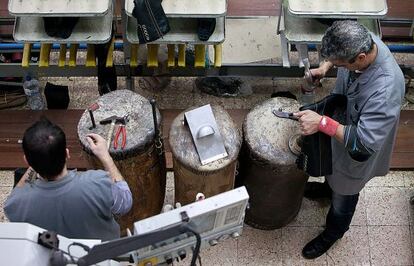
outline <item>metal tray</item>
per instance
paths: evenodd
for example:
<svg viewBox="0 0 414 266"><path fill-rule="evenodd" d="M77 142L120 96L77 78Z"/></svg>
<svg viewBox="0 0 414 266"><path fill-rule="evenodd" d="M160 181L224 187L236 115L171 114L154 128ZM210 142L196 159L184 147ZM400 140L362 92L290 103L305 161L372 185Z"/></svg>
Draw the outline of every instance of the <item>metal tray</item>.
<svg viewBox="0 0 414 266"><path fill-rule="evenodd" d="M197 34L197 19L191 18L170 18L169 21L171 29L169 33L165 35L161 40L161 38L151 43L158 44L215 44L222 43L225 38L225 18L221 17L216 19L216 26L215 30L209 40L205 42L199 41ZM137 26L136 19L128 16L127 21L127 39L130 43L139 44L139 41L137 33Z"/></svg>
<svg viewBox="0 0 414 266"><path fill-rule="evenodd" d="M112 10L102 17L81 17L75 27L70 37L66 39L57 39L49 36L45 33L43 18L41 17L34 17L30 16L26 17L16 17L13 36L16 41L21 42L30 42L53 43L95 43L95 44L108 42L111 38L113 13Z"/></svg>
<svg viewBox="0 0 414 266"><path fill-rule="evenodd" d="M168 17L221 17L226 15L227 7L227 0L162 0L162 6L164 11ZM134 0L125 0L125 9L128 16L132 16L132 11L134 7Z"/></svg>
<svg viewBox="0 0 414 266"><path fill-rule="evenodd" d="M60 16L58 17L67 16L76 16L80 17L87 16L104 16L109 10L111 6L111 0L9 0L8 10L11 15L18 16Z"/></svg>
<svg viewBox="0 0 414 266"><path fill-rule="evenodd" d="M291 14L284 9L283 15L284 29L284 33L288 41L292 43L310 43L317 44L321 43L322 38L328 26L322 23L315 19L311 18L306 18L296 17ZM379 23L379 20L375 19L358 19L359 22L365 26L372 32L378 36L382 35L381 34Z"/></svg>
<svg viewBox="0 0 414 266"><path fill-rule="evenodd" d="M288 2L288 11L295 16L310 17L348 18L368 17L375 18L384 17L388 10L386 0L315 0L284 0Z"/></svg>

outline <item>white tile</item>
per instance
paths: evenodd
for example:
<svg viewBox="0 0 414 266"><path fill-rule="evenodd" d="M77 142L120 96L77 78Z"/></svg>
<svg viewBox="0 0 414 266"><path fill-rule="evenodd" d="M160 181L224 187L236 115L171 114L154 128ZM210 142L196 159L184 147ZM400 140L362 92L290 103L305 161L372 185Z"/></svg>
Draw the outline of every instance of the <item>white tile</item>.
<svg viewBox="0 0 414 266"><path fill-rule="evenodd" d="M349 231L346 232L342 239L338 240L332 248L328 251L327 255L327 259L328 265L333 265L337 266L346 265L370 265L369 249L368 230L367 226L351 226Z"/></svg>
<svg viewBox="0 0 414 266"><path fill-rule="evenodd" d="M368 187L404 187L405 185L405 180L406 172L402 171L391 171L385 176L381 176L375 177L369 181L366 185Z"/></svg>
<svg viewBox="0 0 414 266"><path fill-rule="evenodd" d="M0 186L13 186L14 180L14 172L12 171L0 171Z"/></svg>
<svg viewBox="0 0 414 266"><path fill-rule="evenodd" d="M371 263L373 266L380 265L413 265L413 258L409 226L369 226L368 229Z"/></svg>
<svg viewBox="0 0 414 266"><path fill-rule="evenodd" d="M404 173L405 186L408 188L409 188L413 189L413 193L414 195L414 171L407 171L405 172Z"/></svg>
<svg viewBox="0 0 414 266"><path fill-rule="evenodd" d="M404 188L371 187L365 189L366 197L367 219L368 225L409 225L409 201L408 190Z"/></svg>
<svg viewBox="0 0 414 266"><path fill-rule="evenodd" d="M367 224L367 212L365 196L365 192L364 190L360 192L359 198L354 215L352 219L351 224L352 225L366 226Z"/></svg>
<svg viewBox="0 0 414 266"><path fill-rule="evenodd" d="M237 258L238 254L237 245L238 244L236 239L225 239L227 240L220 241L216 246L204 248L201 252L202 265L209 265L213 266L220 265L226 266L229 265L237 265ZM190 260L187 261L190 262Z"/></svg>
<svg viewBox="0 0 414 266"><path fill-rule="evenodd" d="M306 244L317 236L323 231L322 227L313 226L311 227L286 227L282 229L282 235L283 265L327 265L327 258L326 253L318 258L312 260L308 260L302 257L302 249Z"/></svg>
<svg viewBox="0 0 414 266"><path fill-rule="evenodd" d="M298 214L292 222L288 225L289 227L294 226L294 227L301 226L325 226L326 216L328 212L330 204L330 201L328 200L315 201L304 198L302 202L301 208Z"/></svg>
<svg viewBox="0 0 414 266"><path fill-rule="evenodd" d="M302 250L305 245L323 231L323 227L286 227L282 229L282 235L283 265L327 265L327 258L326 253L320 257L313 260L308 260L302 257Z"/></svg>
<svg viewBox="0 0 414 266"><path fill-rule="evenodd" d="M282 265L282 238L281 229L268 231L255 229L246 225L245 225L243 230L243 234L239 237L238 242L237 255L238 253L237 261L238 265Z"/></svg>

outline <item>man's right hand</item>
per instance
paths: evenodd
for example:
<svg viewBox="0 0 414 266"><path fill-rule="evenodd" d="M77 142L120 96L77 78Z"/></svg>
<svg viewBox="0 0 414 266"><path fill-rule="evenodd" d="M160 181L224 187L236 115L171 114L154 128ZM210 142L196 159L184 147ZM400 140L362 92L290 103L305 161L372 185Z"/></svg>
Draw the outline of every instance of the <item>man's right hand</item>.
<svg viewBox="0 0 414 266"><path fill-rule="evenodd" d="M101 162L106 171L110 173L109 174L113 182L123 181L124 179L122 175L119 171L108 151L106 140L102 137L100 135L91 133L87 135L87 140L90 146L90 148L93 153Z"/></svg>
<svg viewBox="0 0 414 266"><path fill-rule="evenodd" d="M309 70L311 74L315 85L319 85L321 79L325 77L326 75L326 74L333 65L331 62L327 61L323 61L318 68L311 69Z"/></svg>
<svg viewBox="0 0 414 266"><path fill-rule="evenodd" d="M108 162L108 160L112 160L112 159L108 151L107 146L106 140L98 134L90 133L86 137L92 152L102 163Z"/></svg>

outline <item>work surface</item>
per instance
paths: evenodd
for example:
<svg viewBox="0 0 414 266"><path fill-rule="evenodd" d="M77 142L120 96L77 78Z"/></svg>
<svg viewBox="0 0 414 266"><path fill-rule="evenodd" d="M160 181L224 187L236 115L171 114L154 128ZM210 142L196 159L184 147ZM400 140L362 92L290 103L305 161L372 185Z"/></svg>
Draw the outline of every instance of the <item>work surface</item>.
<svg viewBox="0 0 414 266"><path fill-rule="evenodd" d="M0 169L12 169L25 166L23 159L21 145L21 140L25 129L36 120L43 115L58 125L65 131L67 139L67 145L72 156L68 162L68 168L86 169L90 167L84 157L77 135L77 124L84 110L58 110L32 111L24 110L0 111ZM396 144L394 148L391 165L392 169L414 169L414 111L402 111L400 121ZM166 145L167 168L172 169L172 163L170 149L168 143L168 134L172 120L183 110L172 109L160 110L163 118L163 130L164 142ZM237 125L241 127L243 120L249 110L244 109L227 110Z"/></svg>

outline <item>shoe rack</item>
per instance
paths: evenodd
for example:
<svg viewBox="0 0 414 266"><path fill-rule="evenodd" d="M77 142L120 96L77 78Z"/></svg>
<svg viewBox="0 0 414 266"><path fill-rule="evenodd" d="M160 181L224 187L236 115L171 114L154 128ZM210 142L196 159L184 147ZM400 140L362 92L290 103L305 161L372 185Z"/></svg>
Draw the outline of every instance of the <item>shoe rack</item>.
<svg viewBox="0 0 414 266"><path fill-rule="evenodd" d="M387 4L386 0L366 0L362 1L358 0L330 1L332 0L315 0L311 1L305 0L283 0L281 3L281 11L277 28L278 34L280 35L283 64L284 67L290 67L291 64L289 54L291 44L294 44L299 55L299 66L303 68L305 63L309 62L308 49L308 45L315 45L318 51L321 44L322 37L329 26L317 19L356 19L376 35L380 36L381 34L379 22L379 18L384 17L387 12Z"/></svg>
<svg viewBox="0 0 414 266"><path fill-rule="evenodd" d="M150 43L145 44L147 49L147 67L158 67L159 63L158 52L160 45L167 46L168 54L168 58L167 67L186 67L185 52L187 46L194 46L195 54L195 58L194 67L205 67L206 63L206 52L209 45L214 45L214 67L221 67L222 44L225 39L225 18L227 10L227 0L162 0L162 6L165 13L168 18L171 30L162 38ZM138 39L136 19L132 15L134 4L134 0L125 0L126 28L126 39L130 44L130 65L134 67L138 66L138 52L140 44ZM201 41L198 37L197 31L199 18L216 18L216 24L215 30L207 41ZM178 58L176 61L176 52Z"/></svg>
<svg viewBox="0 0 414 266"><path fill-rule="evenodd" d="M13 34L15 41L24 43L24 50L22 64L23 67L28 67L32 44L37 43L41 43L39 66L46 67L49 65L49 55L54 44L58 44L60 55L58 64L62 67L66 65L66 52L68 48L70 53L68 66L76 66L76 55L77 49L81 43L87 44L88 52L86 66L96 67L94 48L93 44L101 44L108 43L112 38L113 4L112 0L86 1L60 0L34 0L30 1L10 0L8 7L9 13L16 17ZM69 37L64 39L62 38L50 36L46 33L43 17L80 17ZM112 56L107 55L110 60L109 64L112 64Z"/></svg>

